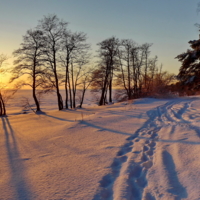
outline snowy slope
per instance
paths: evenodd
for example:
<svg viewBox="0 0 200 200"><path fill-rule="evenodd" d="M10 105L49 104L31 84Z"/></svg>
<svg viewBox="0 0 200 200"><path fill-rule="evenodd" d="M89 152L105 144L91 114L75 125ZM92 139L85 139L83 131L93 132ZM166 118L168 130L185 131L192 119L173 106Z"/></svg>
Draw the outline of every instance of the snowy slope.
<svg viewBox="0 0 200 200"><path fill-rule="evenodd" d="M200 171L199 167L200 161L200 101L199 97L160 100L152 99L143 99L135 100L133 104L119 103L101 107L90 107L73 111L53 111L49 110L42 114L10 114L6 117L0 119L0 161L0 199L33 200L63 199L76 200L85 200L112 199L119 200L126 199L163 200L180 199L195 200L200 199L199 191L200 185Z"/></svg>

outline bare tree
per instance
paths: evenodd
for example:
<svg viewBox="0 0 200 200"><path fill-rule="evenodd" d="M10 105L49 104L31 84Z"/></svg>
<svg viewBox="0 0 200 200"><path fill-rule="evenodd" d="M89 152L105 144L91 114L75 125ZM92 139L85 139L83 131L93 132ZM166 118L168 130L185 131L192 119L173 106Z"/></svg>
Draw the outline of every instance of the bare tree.
<svg viewBox="0 0 200 200"><path fill-rule="evenodd" d="M20 88L22 86L19 84L17 84L8 89L7 87L8 85L4 82L5 83L1 82L0 83L0 116L5 116L6 114L6 107L7 103ZM4 63L8 58L6 55L2 54L0 54L0 75L5 75L6 72L10 72L9 71L8 67L6 67L3 65Z"/></svg>
<svg viewBox="0 0 200 200"><path fill-rule="evenodd" d="M142 50L144 53L144 88L146 89L148 84L147 79L149 66L149 62L150 48L152 45L153 44L146 43L141 46Z"/></svg>
<svg viewBox="0 0 200 200"><path fill-rule="evenodd" d="M106 69L104 65L100 65L100 64L96 67L97 68L93 70L91 75L93 82L91 84L91 94L92 92L94 96L95 95L96 102L97 100L98 102L99 103L100 98L98 94L98 93L102 92L104 86ZM105 103L105 100L104 101Z"/></svg>
<svg viewBox="0 0 200 200"><path fill-rule="evenodd" d="M121 41L121 47L119 52L118 55L120 67L120 73L118 73L117 79L117 83L123 85L124 88L127 94L127 98L129 99L136 98L139 96L139 92L141 89L142 69L143 64L144 66L144 54L141 47L130 39L125 39Z"/></svg>
<svg viewBox="0 0 200 200"><path fill-rule="evenodd" d="M44 60L48 63L48 67L52 72L54 76L53 79L50 75L49 77L51 81L55 87L57 96L59 110L63 110L63 104L62 97L60 93L59 84L59 77L58 73L59 63L59 57L60 57L59 53L61 49L61 44L65 31L66 33L66 28L68 23L64 21L59 19L56 15L47 15L49 16L44 16L44 18L43 19L39 21L39 26L38 24L37 28L42 31L45 37L44 42L44 46L43 51L45 55L45 59Z"/></svg>
<svg viewBox="0 0 200 200"><path fill-rule="evenodd" d="M100 65L101 67L103 64L103 68L105 68L104 81L101 93L100 102L99 100L99 105L104 105L106 100L107 92L109 89L109 101L111 104L112 100L112 95L113 79L114 71L118 65L117 63L117 59L118 49L120 44L119 39L115 37L111 37L99 43L98 44L99 48L98 53L99 51L99 57L101 58Z"/></svg>
<svg viewBox="0 0 200 200"><path fill-rule="evenodd" d="M2 89L4 89L4 84L2 83L0 83L0 116L2 116L6 115L6 109L5 104L2 93ZM3 64L8 58L6 55L2 54L0 54L0 75L3 75L4 74L6 70L3 66Z"/></svg>
<svg viewBox="0 0 200 200"><path fill-rule="evenodd" d="M1 75L3 72L4 74L6 70L7 69L3 68L3 64L8 58L6 55L2 54L0 54L0 71Z"/></svg>
<svg viewBox="0 0 200 200"><path fill-rule="evenodd" d="M82 108L82 106L84 99L86 91L91 85L94 80L92 74L93 76L93 72L94 68L89 67L87 68L82 71L82 75L79 83L80 92L79 93L80 100L80 104L79 107Z"/></svg>
<svg viewBox="0 0 200 200"><path fill-rule="evenodd" d="M142 47L137 44L130 39L125 39L127 40L122 40L121 44L121 48L118 55L119 57L120 69L120 73L118 74L118 78L117 82L119 83L121 82L123 86L126 91L128 99L136 98L140 95L142 87L142 67L144 64L144 53Z"/></svg>
<svg viewBox="0 0 200 200"><path fill-rule="evenodd" d="M43 49L44 45L43 40L44 42L44 37L42 31L36 30L28 30L25 36L23 36L23 43L21 43L21 48L18 49L13 52L13 56L17 57L14 62L15 67L13 68L12 73L11 81L13 81L18 78L25 75L29 75L28 76L29 81L24 83L24 85L29 85L32 89L32 93L33 97L36 107L36 112L40 111L40 105L36 94L36 90L39 86L41 90L41 87L44 82L44 70L42 66L43 66Z"/></svg>
<svg viewBox="0 0 200 200"><path fill-rule="evenodd" d="M88 64L89 60L89 56L88 51L90 47L90 45L86 43L86 38L87 40L86 34L82 32L77 32L73 33L68 31L69 32L65 32L62 43L63 44L62 49L64 53L63 55L64 57L63 62L64 60L65 76L65 81L64 79L65 85L65 89L66 97L65 104L66 110L68 107L68 101L70 98L70 106L74 108L76 107L76 95L77 85L79 84L79 80L83 75L82 71L84 71L84 68L86 64Z"/></svg>
<svg viewBox="0 0 200 200"><path fill-rule="evenodd" d="M154 58L149 59L148 69L148 73L145 78L146 84L145 90L147 94L147 95L153 92L152 91L152 90L154 87L155 76L159 73L158 69L157 64L158 59L156 55ZM161 74L161 71L160 72Z"/></svg>
<svg viewBox="0 0 200 200"><path fill-rule="evenodd" d="M123 84L124 88L126 91L128 99L132 99L134 94L133 87L134 89L134 83L138 82L137 81L136 70L136 66L135 64L137 59L139 59L135 57L139 55L137 54L138 50L138 46L133 40L129 39L123 39L121 42L121 48L118 55L119 57L120 69L121 73L119 74L118 75L118 83L120 79ZM134 75L134 80L133 78Z"/></svg>
<svg viewBox="0 0 200 200"><path fill-rule="evenodd" d="M116 82L117 86L122 86L124 89L124 91L118 91L118 98L122 93L122 99L128 99L137 98L148 95L149 91L153 91L152 90L154 84L155 76L158 72L157 63L157 56L154 58L149 58L150 54L150 48L152 44L144 43L146 44L140 45L139 45L132 40L130 39L122 39L120 47L118 53L118 61L120 68L120 72L117 73L117 77Z"/></svg>

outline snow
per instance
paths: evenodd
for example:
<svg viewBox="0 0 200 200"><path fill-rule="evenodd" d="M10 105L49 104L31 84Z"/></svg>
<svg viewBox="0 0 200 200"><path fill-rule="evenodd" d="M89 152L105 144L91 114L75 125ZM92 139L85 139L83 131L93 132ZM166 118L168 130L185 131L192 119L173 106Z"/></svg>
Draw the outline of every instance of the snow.
<svg viewBox="0 0 200 200"><path fill-rule="evenodd" d="M0 199L29 200L48 200L52 199L85 200L113 199L118 200L174 200L178 199L195 200L200 199L200 167L200 97L194 97L167 99L155 99L151 98L141 99L104 106L89 106L82 109L57 111L53 102L50 107L46 102L43 107L44 113L36 114L32 113L26 114L16 114L17 104L10 108L8 116L0 119L0 178Z"/></svg>

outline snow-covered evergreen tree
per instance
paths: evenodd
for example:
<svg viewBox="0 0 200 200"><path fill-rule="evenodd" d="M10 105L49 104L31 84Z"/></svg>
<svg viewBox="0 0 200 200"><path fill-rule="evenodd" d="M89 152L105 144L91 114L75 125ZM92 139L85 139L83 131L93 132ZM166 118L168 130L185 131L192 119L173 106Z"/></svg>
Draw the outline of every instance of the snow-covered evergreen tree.
<svg viewBox="0 0 200 200"><path fill-rule="evenodd" d="M182 84L184 86L187 88L189 87L189 89L194 90L198 89L200 85L200 39L191 41L187 42L190 44L191 49L188 49L186 53L183 53L177 56L176 58L181 62L182 62L182 66L180 67L178 76L177 76L179 80Z"/></svg>

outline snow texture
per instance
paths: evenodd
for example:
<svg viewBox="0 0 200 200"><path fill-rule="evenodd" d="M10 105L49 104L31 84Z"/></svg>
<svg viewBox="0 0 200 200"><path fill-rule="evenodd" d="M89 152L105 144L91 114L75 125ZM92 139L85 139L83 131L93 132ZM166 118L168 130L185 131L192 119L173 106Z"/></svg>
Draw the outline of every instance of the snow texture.
<svg viewBox="0 0 200 200"><path fill-rule="evenodd" d="M56 200L60 199L73 200L98 200L102 199L109 200L177 200L181 199L192 200L200 199L200 167L200 97L192 97L160 100L152 99L140 99L133 102L121 103L99 107L87 107L83 109L56 111L49 108L42 114L18 114L10 111L9 116L0 118L0 161L0 199L29 200Z"/></svg>

